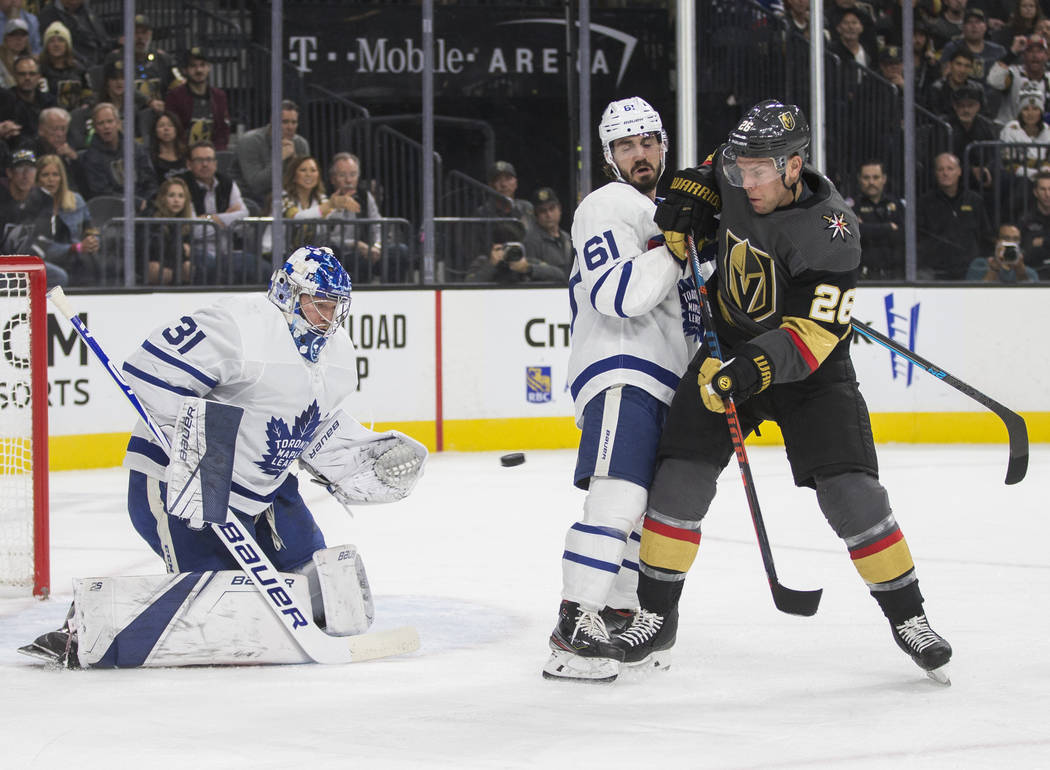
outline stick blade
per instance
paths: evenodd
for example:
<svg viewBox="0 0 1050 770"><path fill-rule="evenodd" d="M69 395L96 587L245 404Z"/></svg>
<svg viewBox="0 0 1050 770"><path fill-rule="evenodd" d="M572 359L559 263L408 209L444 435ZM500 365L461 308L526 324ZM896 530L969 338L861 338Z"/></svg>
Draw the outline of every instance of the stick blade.
<svg viewBox="0 0 1050 770"><path fill-rule="evenodd" d="M1021 416L1013 412L1000 415L1007 427L1009 443L1009 460L1005 483L1009 485L1019 483L1025 476L1028 468L1029 444L1026 422Z"/></svg>
<svg viewBox="0 0 1050 770"><path fill-rule="evenodd" d="M822 596L822 589L803 591L788 588L772 580L770 584L775 606L779 611L789 614L809 617L816 613Z"/></svg>
<svg viewBox="0 0 1050 770"><path fill-rule="evenodd" d="M344 638L349 641L349 646L353 662L358 662L410 653L419 649L420 642L417 630L409 625L390 630L367 633Z"/></svg>

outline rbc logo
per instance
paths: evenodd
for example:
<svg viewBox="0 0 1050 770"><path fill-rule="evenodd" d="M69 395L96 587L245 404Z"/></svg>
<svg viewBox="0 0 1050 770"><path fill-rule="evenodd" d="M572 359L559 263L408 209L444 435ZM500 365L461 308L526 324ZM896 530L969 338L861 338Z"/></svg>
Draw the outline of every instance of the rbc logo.
<svg viewBox="0 0 1050 770"><path fill-rule="evenodd" d="M546 403L552 401L551 376L551 366L528 366L526 370L526 400L530 403Z"/></svg>

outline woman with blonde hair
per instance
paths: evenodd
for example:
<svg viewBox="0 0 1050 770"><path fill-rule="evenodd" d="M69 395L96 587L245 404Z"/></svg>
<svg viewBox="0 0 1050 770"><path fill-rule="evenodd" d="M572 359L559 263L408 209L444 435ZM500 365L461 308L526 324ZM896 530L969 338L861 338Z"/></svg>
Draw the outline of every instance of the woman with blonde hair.
<svg viewBox="0 0 1050 770"><path fill-rule="evenodd" d="M189 283L192 277L192 244L195 236L203 235L190 225L167 222L157 226L151 226L145 282L149 284L172 284L175 278L175 267L181 259L180 283ZM154 200L154 218L194 220L195 216L189 189L184 179L174 176L166 179L162 182Z"/></svg>
<svg viewBox="0 0 1050 770"><path fill-rule="evenodd" d="M316 219L327 218L335 208L333 202L328 198L317 161L311 156L293 156L285 165L281 203L282 215L284 219ZM322 235L315 226L303 225L285 229L285 250L289 251L306 244L322 245L318 237ZM263 252L270 250L270 231L268 227L263 236Z"/></svg>
<svg viewBox="0 0 1050 770"><path fill-rule="evenodd" d="M53 203L53 214L50 218L50 231L44 235L55 244L69 245L64 258L54 258L70 275L70 282L74 285L94 282L97 276L96 258L100 247L97 229L93 227L87 205L80 194L70 189L64 163L58 155L42 155L36 162L37 173L36 184L51 196Z"/></svg>

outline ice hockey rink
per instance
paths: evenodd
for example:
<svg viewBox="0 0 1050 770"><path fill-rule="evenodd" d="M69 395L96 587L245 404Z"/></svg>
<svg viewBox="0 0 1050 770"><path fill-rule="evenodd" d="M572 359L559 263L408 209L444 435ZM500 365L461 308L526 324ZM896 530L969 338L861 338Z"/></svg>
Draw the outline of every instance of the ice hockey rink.
<svg viewBox="0 0 1050 770"><path fill-rule="evenodd" d="M825 588L820 610L812 619L781 615L772 605L735 463L724 474L682 602L683 615L671 670L626 676L610 686L552 683L539 676L559 598L562 539L584 496L570 485L573 451L529 451L525 465L503 469L496 453L434 455L413 497L395 505L360 508L352 519L321 489L310 484L307 493L330 545L355 542L363 554L376 597L378 630L411 623L419 629L423 647L412 655L351 665L70 671L47 669L14 650L60 622L67 609L73 577L160 573L162 565L133 531L124 508L126 476L121 469L52 473L52 599L45 602L7 596L0 600L0 768L303 768L523 768L648 767L703 768L1050 768L1050 527L1047 512L1050 447L1034 446L1027 479L1005 487L1006 446L880 446L882 476L916 561L931 623L954 647L951 688L932 683L894 644L885 622L807 490L794 489L780 448L752 448L752 464L781 583L794 589Z"/></svg>

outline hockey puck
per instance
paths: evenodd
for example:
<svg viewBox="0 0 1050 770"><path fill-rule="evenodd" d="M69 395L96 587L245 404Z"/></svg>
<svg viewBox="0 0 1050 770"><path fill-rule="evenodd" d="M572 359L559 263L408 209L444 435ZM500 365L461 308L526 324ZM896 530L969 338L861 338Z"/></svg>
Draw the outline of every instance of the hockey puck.
<svg viewBox="0 0 1050 770"><path fill-rule="evenodd" d="M507 467L519 466L525 462L525 458L524 453L518 452L506 454L501 456L500 461L502 466Z"/></svg>

